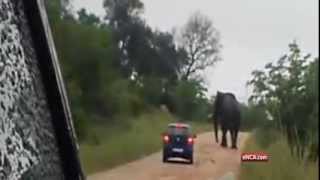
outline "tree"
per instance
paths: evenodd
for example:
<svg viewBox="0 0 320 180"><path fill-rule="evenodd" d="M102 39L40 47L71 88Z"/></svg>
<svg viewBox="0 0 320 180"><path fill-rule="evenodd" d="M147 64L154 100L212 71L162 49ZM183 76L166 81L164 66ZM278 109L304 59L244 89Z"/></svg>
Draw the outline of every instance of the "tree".
<svg viewBox="0 0 320 180"><path fill-rule="evenodd" d="M135 82L138 87L142 90L140 90L147 102L157 105L160 103L167 102L168 94L168 89L176 83L183 53L182 49L177 49L174 40L173 35L167 32L153 31L140 16L143 11L144 4L138 0L130 1L132 0L105 0L104 5L107 14L105 18L112 29L115 41L118 46L117 54L119 59L121 71L125 77ZM156 88L151 84L157 84Z"/></svg>
<svg viewBox="0 0 320 180"><path fill-rule="evenodd" d="M122 69L123 74L128 77L132 77L132 69L129 64L130 60L128 56L128 51L129 41L132 37L132 32L138 27L144 26L144 22L142 20L139 16L143 11L144 7L143 3L139 0L105 0L103 5L106 11L105 19L107 23L112 29L114 37L115 42L118 46L118 50L115 52L119 58L119 64Z"/></svg>
<svg viewBox="0 0 320 180"><path fill-rule="evenodd" d="M53 24L63 19L69 19L74 20L73 16L70 10L71 6L70 5L70 0L45 0L44 3L49 16L47 16L52 27L53 25Z"/></svg>
<svg viewBox="0 0 320 180"><path fill-rule="evenodd" d="M127 49L129 60L129 65L132 70L141 78L155 76L165 80L165 81L170 82L177 80L177 74L179 67L179 59L180 55L175 46L172 35L168 33L158 32L153 32L149 27L137 26L131 30L133 30L131 38L128 43L128 49Z"/></svg>
<svg viewBox="0 0 320 180"><path fill-rule="evenodd" d="M248 83L249 85L253 85L253 94L250 98L250 101L265 106L274 118L278 129L286 135L293 154L297 155L300 158L304 158L306 154L309 154L310 158L316 157L311 152L317 152L318 142L318 131L317 127L319 122L318 117L318 85L318 59L311 59L309 54L303 56L296 42L294 42L289 45L290 53L283 56L275 63L268 63L265 67L264 71L259 70L252 73L253 77Z"/></svg>
<svg viewBox="0 0 320 180"><path fill-rule="evenodd" d="M183 79L188 79L198 71L203 70L209 66L213 66L216 62L220 60L219 52L221 48L220 41L219 33L217 29L213 25L212 21L206 16L198 12L196 12L191 16L186 24L182 28L180 33L177 38L178 44L181 47L185 50L187 54L186 58L183 63L184 67L181 70L180 74Z"/></svg>
<svg viewBox="0 0 320 180"><path fill-rule="evenodd" d="M183 120L185 121L192 120L203 120L207 119L211 106L210 108L209 102L207 98L204 93L207 90L200 81L192 80L185 81L183 80L178 82L177 86L173 89L172 93L172 97L175 108L175 114Z"/></svg>
<svg viewBox="0 0 320 180"><path fill-rule="evenodd" d="M106 15L105 19L108 21L109 25L110 25L116 29L123 28L123 26L124 26L129 23L130 24L134 18L139 18L139 15L143 12L144 6L144 4L139 0L104 0L104 4L103 5L106 11Z"/></svg>
<svg viewBox="0 0 320 180"><path fill-rule="evenodd" d="M98 26L100 23L100 19L96 16L94 14L90 14L86 11L87 10L83 8L78 11L78 19L80 22L80 23L88 25Z"/></svg>

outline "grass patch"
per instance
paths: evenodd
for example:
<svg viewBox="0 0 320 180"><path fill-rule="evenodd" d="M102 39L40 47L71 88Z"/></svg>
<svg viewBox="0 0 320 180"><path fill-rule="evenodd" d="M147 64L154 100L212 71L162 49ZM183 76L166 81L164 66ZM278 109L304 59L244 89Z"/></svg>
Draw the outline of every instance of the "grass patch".
<svg viewBox="0 0 320 180"><path fill-rule="evenodd" d="M280 138L266 148L263 147L257 143L257 139L253 136L246 142L246 145L244 151L261 151L266 152L269 156L269 162L249 162L241 164L240 179L241 180L299 180L303 179L310 180L315 180L319 178L318 163L304 163L300 162L296 159L290 155L290 150L288 144L284 138Z"/></svg>
<svg viewBox="0 0 320 180"><path fill-rule="evenodd" d="M150 112L152 113L145 114L130 120L130 123L109 127L107 126L99 126L91 127L89 131L89 139L80 144L80 157L84 170L87 175L114 167L121 164L141 158L159 150L162 146L160 135L166 128L168 124L176 120L169 114L162 112ZM192 122L191 124L196 134L210 128L207 123L196 123Z"/></svg>

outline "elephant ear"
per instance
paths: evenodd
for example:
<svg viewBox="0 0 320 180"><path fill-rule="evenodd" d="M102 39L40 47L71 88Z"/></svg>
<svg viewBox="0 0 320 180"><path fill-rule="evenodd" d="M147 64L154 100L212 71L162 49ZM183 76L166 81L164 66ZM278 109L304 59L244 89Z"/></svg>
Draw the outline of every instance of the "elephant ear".
<svg viewBox="0 0 320 180"><path fill-rule="evenodd" d="M230 93L233 98L233 99L237 101L237 99L235 95L236 94Z"/></svg>

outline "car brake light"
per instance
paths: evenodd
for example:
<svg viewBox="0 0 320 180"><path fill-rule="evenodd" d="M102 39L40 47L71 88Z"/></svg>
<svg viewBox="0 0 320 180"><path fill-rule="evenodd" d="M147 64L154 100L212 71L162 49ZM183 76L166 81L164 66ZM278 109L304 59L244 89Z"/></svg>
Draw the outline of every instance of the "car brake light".
<svg viewBox="0 0 320 180"><path fill-rule="evenodd" d="M163 138L164 142L167 143L171 140L170 139L168 135L165 135Z"/></svg>
<svg viewBox="0 0 320 180"><path fill-rule="evenodd" d="M188 144L193 144L194 143L194 139L191 137L189 137L188 140Z"/></svg>

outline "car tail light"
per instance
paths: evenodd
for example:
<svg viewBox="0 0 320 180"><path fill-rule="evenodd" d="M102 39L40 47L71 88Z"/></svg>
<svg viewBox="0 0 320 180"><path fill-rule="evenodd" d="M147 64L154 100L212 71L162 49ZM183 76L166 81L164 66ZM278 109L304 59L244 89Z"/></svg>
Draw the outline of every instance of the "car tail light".
<svg viewBox="0 0 320 180"><path fill-rule="evenodd" d="M163 138L163 140L165 143L169 143L170 139L168 135L164 135Z"/></svg>
<svg viewBox="0 0 320 180"><path fill-rule="evenodd" d="M189 137L188 140L188 144L193 144L194 143L194 139L191 137Z"/></svg>

